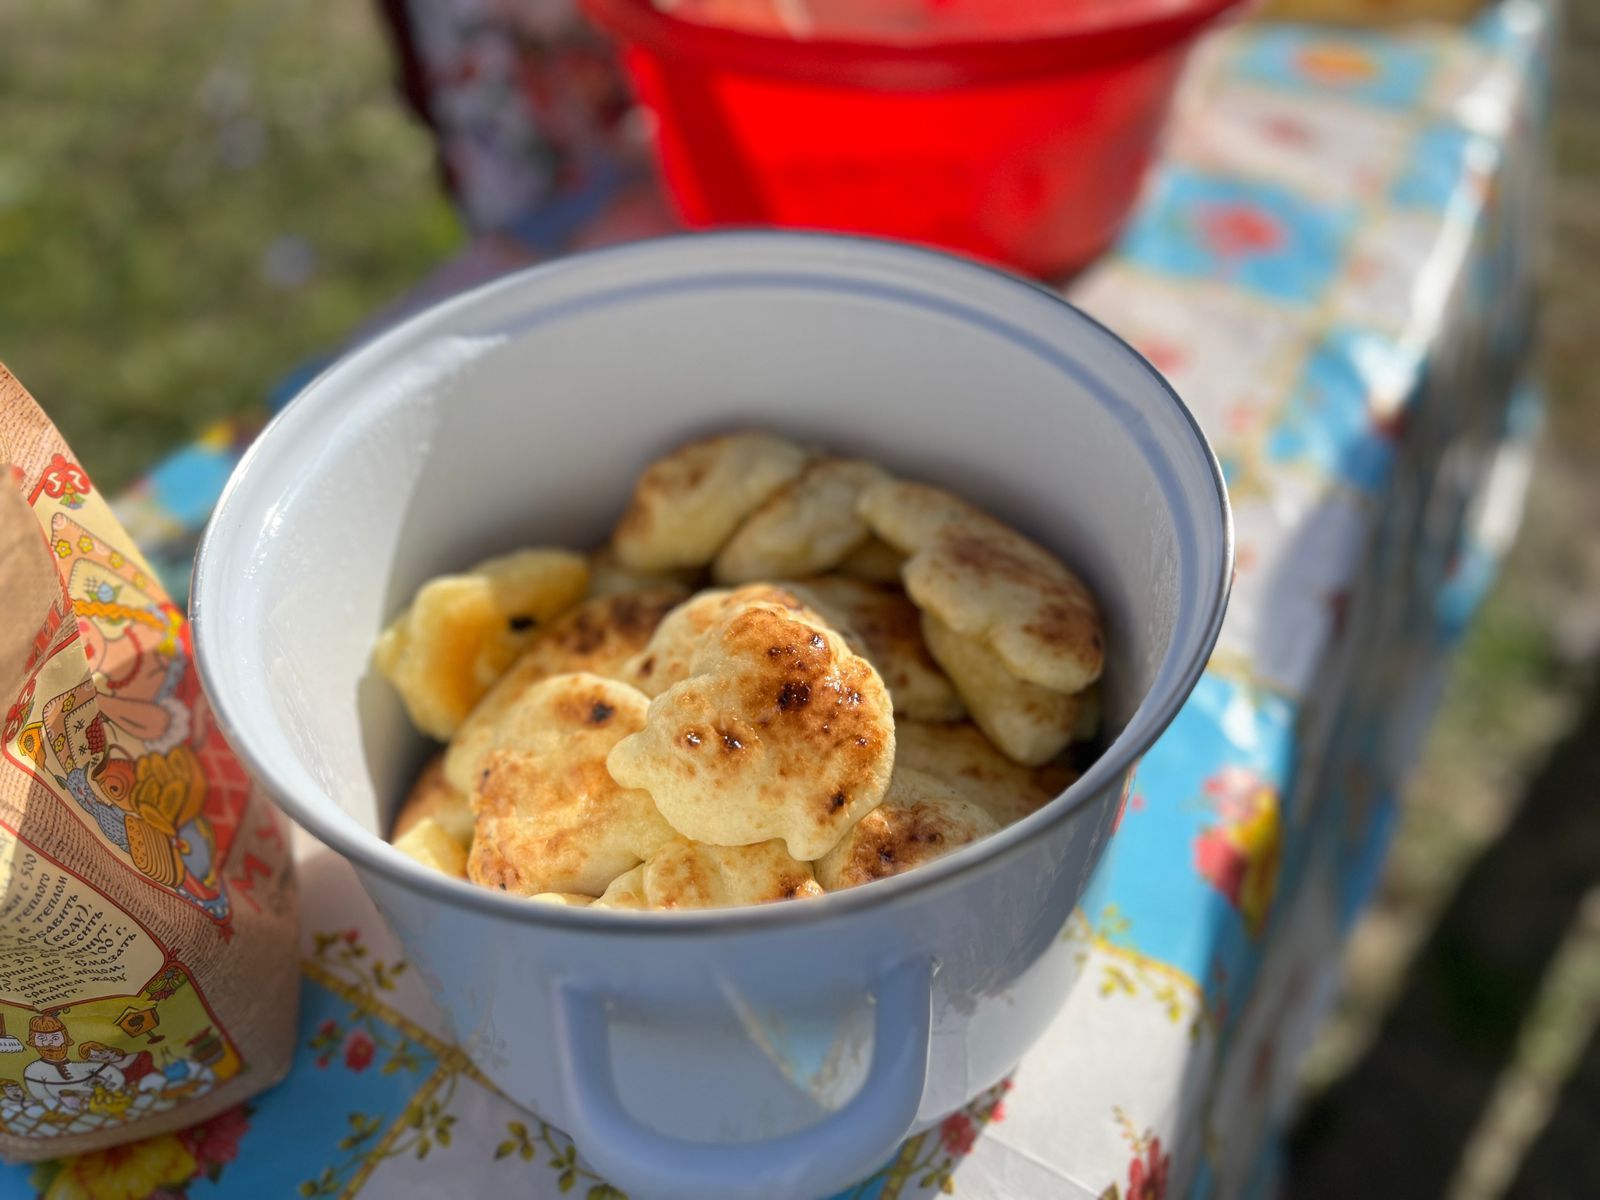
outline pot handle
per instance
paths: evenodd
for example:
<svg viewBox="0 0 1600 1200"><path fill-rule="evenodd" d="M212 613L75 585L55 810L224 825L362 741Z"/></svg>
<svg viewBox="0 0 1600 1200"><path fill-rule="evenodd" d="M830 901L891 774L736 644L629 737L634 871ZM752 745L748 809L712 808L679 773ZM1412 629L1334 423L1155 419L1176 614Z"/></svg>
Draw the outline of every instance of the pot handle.
<svg viewBox="0 0 1600 1200"><path fill-rule="evenodd" d="M915 1119L925 1085L931 1030L931 960L907 959L889 968L876 982L872 1060L865 1081L847 1103L813 1126L767 1139L738 1143L696 1142L668 1135L640 1123L620 1102L612 1071L605 998L594 991L565 984L556 989L556 1061L570 1102L568 1131L586 1159L610 1182L634 1196L664 1200L817 1195L873 1174L905 1137Z"/></svg>

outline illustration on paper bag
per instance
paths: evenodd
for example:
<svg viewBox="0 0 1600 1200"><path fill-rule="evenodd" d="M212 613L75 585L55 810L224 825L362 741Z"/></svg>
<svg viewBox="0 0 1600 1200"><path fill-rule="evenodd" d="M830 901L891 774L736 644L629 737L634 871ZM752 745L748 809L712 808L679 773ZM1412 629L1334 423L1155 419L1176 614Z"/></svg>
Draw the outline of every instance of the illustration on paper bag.
<svg viewBox="0 0 1600 1200"><path fill-rule="evenodd" d="M73 805L86 819L85 823L143 876L188 901L225 925L230 903L219 871L249 799L249 780L229 754L190 667L184 620L140 563L110 546L74 518L59 510L51 516L47 536L73 607L45 660L6 715L3 753ZM89 677L75 654L63 653L76 643L88 661Z"/></svg>
<svg viewBox="0 0 1600 1200"><path fill-rule="evenodd" d="M134 995L102 998L41 1011L0 1000L0 1134L36 1138L88 1133L151 1116L209 1091L241 1072L239 1055L212 1017L181 963L166 965Z"/></svg>

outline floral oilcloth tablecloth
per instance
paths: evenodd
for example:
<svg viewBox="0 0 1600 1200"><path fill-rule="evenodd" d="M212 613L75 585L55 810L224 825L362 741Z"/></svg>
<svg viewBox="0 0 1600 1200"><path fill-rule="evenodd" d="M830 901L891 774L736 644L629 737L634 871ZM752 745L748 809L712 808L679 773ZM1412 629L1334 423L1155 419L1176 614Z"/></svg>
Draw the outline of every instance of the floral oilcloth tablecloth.
<svg viewBox="0 0 1600 1200"><path fill-rule="evenodd" d="M1371 889L1395 814L1396 793L1430 715L1446 659L1516 524L1538 403L1520 377L1530 336L1532 274L1552 13L1536 0L1507 0L1469 26L1374 34L1266 24L1230 31L1205 48L1188 77L1165 160L1116 252L1068 288L1068 296L1133 342L1167 375L1204 424L1227 471L1238 529L1238 580L1214 663L1174 725L1143 761L1108 855L1063 936L1079 944L1085 968L1057 1023L1007 1083L911 1142L849 1196L1089 1197L1114 1200L1272 1195L1297 1064L1336 985L1340 942ZM73 1160L0 1170L0 1197L455 1195L615 1196L563 1134L503 1100L452 1043L429 997L341 859L303 837L304 980L298 1058L287 1082L200 1128ZM223 427L163 464L119 504L119 514L181 588L193 537L252 428ZM513 265L504 242L479 241L444 288ZM593 217L608 191L592 187L576 208Z"/></svg>

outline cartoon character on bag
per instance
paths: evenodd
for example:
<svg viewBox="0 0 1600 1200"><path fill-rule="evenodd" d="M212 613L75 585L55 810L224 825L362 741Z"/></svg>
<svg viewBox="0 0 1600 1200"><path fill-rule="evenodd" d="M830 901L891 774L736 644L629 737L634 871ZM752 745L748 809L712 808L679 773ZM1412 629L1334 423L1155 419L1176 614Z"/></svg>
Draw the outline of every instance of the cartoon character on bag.
<svg viewBox="0 0 1600 1200"><path fill-rule="evenodd" d="M216 842L214 830L203 812L207 781L193 752L182 744L164 754L155 752L132 760L114 746L94 772L94 780L108 804L123 814L120 838L96 815L112 840L127 851L135 866L151 879L182 892L206 906L224 903L216 866Z"/></svg>
<svg viewBox="0 0 1600 1200"><path fill-rule="evenodd" d="M133 1090L151 1090L160 1085L161 1078L156 1069L152 1053L144 1049L125 1052L96 1041L84 1041L79 1047L79 1055L85 1061L110 1065L120 1072L126 1088Z"/></svg>
<svg viewBox="0 0 1600 1200"><path fill-rule="evenodd" d="M43 735L56 777L112 843L127 853L136 868L151 879L186 895L207 910L225 916L227 905L217 874L215 832L203 812L206 793L206 779L193 752L186 745L133 758L120 746L108 742L102 700L94 680L86 680L71 690L46 702L43 709Z"/></svg>
<svg viewBox="0 0 1600 1200"><path fill-rule="evenodd" d="M143 568L75 521L58 512L51 520L50 545L61 564L92 677L44 704L38 735L53 775L112 843L127 854L138 871L187 897L218 920L226 920L229 906L218 875L218 846L214 828L204 812L206 779L193 751L185 744L192 727L191 711L181 692L188 670L182 614L161 596Z"/></svg>
<svg viewBox="0 0 1600 1200"><path fill-rule="evenodd" d="M65 515L57 514L51 522L51 545L63 563L68 592L77 615L84 653L97 680L103 719L148 750L166 752L184 741L189 733L189 711L176 694L188 665L182 650L185 633L180 610L148 589L156 586L140 567Z"/></svg>
<svg viewBox="0 0 1600 1200"><path fill-rule="evenodd" d="M45 1012L30 1019L27 1044L33 1048L38 1057L24 1068L23 1077L27 1092L50 1113L76 1114L86 1106L97 1082L119 1087L123 1081L120 1072L106 1064L75 1062L68 1057L73 1041L66 1026L57 1016Z"/></svg>

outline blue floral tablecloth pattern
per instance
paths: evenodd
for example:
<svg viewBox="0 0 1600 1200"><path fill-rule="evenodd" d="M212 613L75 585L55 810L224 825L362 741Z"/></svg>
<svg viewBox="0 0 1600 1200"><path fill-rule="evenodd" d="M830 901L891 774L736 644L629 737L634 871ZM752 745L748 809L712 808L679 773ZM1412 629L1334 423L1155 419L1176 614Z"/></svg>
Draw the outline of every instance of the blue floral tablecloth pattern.
<svg viewBox="0 0 1600 1200"><path fill-rule="evenodd" d="M1010 1081L907 1145L852 1197L1075 1195L1100 1200L1272 1196L1278 1184L1279 1135L1292 1110L1294 1069L1336 987L1339 945L1377 880L1401 785L1427 725L1448 660L1516 526L1539 412L1538 391L1524 380L1553 13L1539 0L1503 0L1471 26L1379 34L1283 25L1242 27L1212 41L1190 71L1166 156L1117 252L1069 287L1067 295L1141 348L1198 414L1225 465L1239 530L1234 604L1211 668L1170 730L1143 760L1108 854L1064 936L1078 943L1085 968L1060 1020ZM66 1162L0 1170L0 1197L424 1196L446 1186L460 1194L616 1196L563 1134L503 1101L451 1042L427 995L342 862L306 838L301 849L307 923L299 1056L288 1082L205 1127ZM220 427L164 463L121 501L119 514L181 591L195 534L255 425L245 420Z"/></svg>

